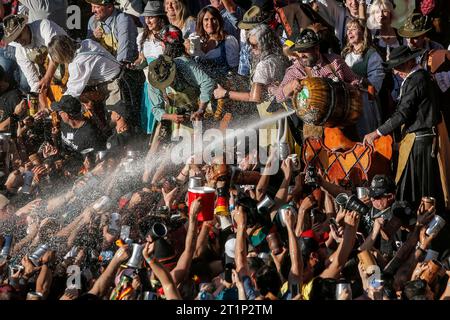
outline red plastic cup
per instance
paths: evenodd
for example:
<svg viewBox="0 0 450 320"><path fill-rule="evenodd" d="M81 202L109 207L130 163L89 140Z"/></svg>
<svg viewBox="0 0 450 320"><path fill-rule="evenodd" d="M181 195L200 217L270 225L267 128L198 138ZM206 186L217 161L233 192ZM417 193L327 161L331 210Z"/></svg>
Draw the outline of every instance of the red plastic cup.
<svg viewBox="0 0 450 320"><path fill-rule="evenodd" d="M191 203L196 199L200 198L202 199L201 204L201 209L197 216L197 220L201 222L202 221L209 221L213 219L214 215L215 190L215 189L208 187L197 187L188 189L188 206L190 210Z"/></svg>

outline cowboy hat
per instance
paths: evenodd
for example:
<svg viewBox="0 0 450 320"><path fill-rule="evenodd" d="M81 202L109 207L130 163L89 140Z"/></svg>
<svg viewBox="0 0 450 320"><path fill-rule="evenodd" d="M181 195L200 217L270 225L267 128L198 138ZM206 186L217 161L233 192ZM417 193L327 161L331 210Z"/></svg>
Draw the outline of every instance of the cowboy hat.
<svg viewBox="0 0 450 320"><path fill-rule="evenodd" d="M270 15L262 10L259 6L254 5L247 11L245 13L243 17L243 20L238 23L238 28L246 30L252 29L253 28L260 24L268 22L270 19Z"/></svg>
<svg viewBox="0 0 450 320"><path fill-rule="evenodd" d="M405 38L413 38L418 37L425 34L432 29L428 24L429 20L428 16L424 16L419 13L414 13L408 17L406 21L402 27L398 31L399 35Z"/></svg>
<svg viewBox="0 0 450 320"><path fill-rule="evenodd" d="M161 1L148 1L141 16L142 17L147 17L164 16L167 14L166 13L163 6L163 2Z"/></svg>
<svg viewBox="0 0 450 320"><path fill-rule="evenodd" d="M14 41L19 37L26 25L28 19L26 15L19 14L17 15L10 15L5 18L3 22L4 33L3 38L2 40L7 44Z"/></svg>
<svg viewBox="0 0 450 320"><path fill-rule="evenodd" d="M407 46L400 46L395 48L390 52L389 58L383 65L385 69L391 69L399 66L404 63L421 55L424 51L423 49L411 49Z"/></svg>
<svg viewBox="0 0 450 320"><path fill-rule="evenodd" d="M313 30L306 28L300 34L295 41L295 43L288 49L291 51L303 51L314 47L318 45L319 45L320 41L319 37L317 35Z"/></svg>
<svg viewBox="0 0 450 320"><path fill-rule="evenodd" d="M176 73L176 67L174 62L169 56L162 55L155 60L149 65L148 78L149 83L157 89L164 90L173 83Z"/></svg>

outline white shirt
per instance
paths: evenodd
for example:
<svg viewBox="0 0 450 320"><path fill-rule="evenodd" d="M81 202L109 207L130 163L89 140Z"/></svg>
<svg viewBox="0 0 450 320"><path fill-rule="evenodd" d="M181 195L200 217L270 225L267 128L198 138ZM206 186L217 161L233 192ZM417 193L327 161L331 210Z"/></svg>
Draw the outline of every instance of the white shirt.
<svg viewBox="0 0 450 320"><path fill-rule="evenodd" d="M157 40L153 37L150 39L145 40L142 47L141 46L140 44L143 36L143 32L138 35L137 39L138 51L143 53L143 54L146 59L149 58L156 58L163 54L164 48L161 41Z"/></svg>
<svg viewBox="0 0 450 320"><path fill-rule="evenodd" d="M31 31L31 42L28 46L24 47L18 43L14 42L9 45L16 47L15 57L17 62L25 76L32 92L38 92L40 79L38 71L34 63L29 59L28 54L34 49L38 49L42 47L47 47L54 35L66 35L66 32L54 22L46 19L42 19L28 24Z"/></svg>
<svg viewBox="0 0 450 320"><path fill-rule="evenodd" d="M70 95L74 97L79 97L87 86L97 85L112 80L118 76L121 70L121 65L112 55L97 42L88 39L81 42L81 47L76 52L75 59L68 65L69 73L69 78L65 95Z"/></svg>
<svg viewBox="0 0 450 320"><path fill-rule="evenodd" d="M68 0L20 0L21 4L28 9L28 22L32 22L38 20L44 19L48 19L53 21L62 27L66 29Z"/></svg>

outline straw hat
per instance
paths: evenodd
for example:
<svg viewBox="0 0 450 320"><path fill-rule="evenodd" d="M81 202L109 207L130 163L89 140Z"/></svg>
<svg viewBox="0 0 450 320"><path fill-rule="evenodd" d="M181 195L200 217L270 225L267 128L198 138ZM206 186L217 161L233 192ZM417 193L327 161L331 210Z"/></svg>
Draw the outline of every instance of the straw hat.
<svg viewBox="0 0 450 320"><path fill-rule="evenodd" d="M405 38L411 38L418 37L425 34L432 29L429 25L429 18L418 13L414 13L408 17L405 23L398 31L399 35Z"/></svg>
<svg viewBox="0 0 450 320"><path fill-rule="evenodd" d="M270 19L270 15L266 13L258 6L254 5L246 12L245 13L243 17L243 20L238 23L238 28L246 30L252 29L253 28L260 24L268 22Z"/></svg>
<svg viewBox="0 0 450 320"><path fill-rule="evenodd" d="M162 55L155 60L149 65L148 78L149 83L156 88L161 89L159 90L164 90L173 83L175 78L176 72L176 66L173 60L169 56Z"/></svg>
<svg viewBox="0 0 450 320"><path fill-rule="evenodd" d="M27 16L20 14L16 15L11 15L6 17L3 22L4 30L4 35L2 40L6 43L9 43L14 41L19 37L26 25L28 20Z"/></svg>

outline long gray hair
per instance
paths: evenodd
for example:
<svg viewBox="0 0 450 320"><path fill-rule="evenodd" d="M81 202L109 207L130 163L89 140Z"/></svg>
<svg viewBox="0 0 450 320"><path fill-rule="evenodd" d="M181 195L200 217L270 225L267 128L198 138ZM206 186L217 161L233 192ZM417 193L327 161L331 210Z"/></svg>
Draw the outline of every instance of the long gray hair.
<svg viewBox="0 0 450 320"><path fill-rule="evenodd" d="M255 66L258 62L263 60L267 57L272 54L283 56L282 46L279 38L269 26L265 24L260 24L254 28L249 31L247 37L247 42L252 35L256 40L261 53L257 58L252 55L252 65Z"/></svg>

